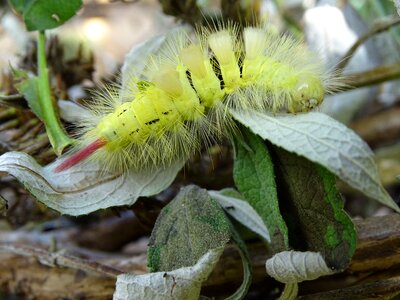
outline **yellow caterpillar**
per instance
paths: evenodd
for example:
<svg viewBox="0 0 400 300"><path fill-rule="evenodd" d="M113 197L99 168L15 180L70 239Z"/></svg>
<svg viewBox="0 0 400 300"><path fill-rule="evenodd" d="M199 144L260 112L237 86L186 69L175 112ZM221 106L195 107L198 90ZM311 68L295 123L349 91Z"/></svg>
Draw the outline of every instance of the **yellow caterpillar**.
<svg viewBox="0 0 400 300"><path fill-rule="evenodd" d="M250 109L275 112L286 111L292 113L308 111L318 106L323 100L325 93L333 90L339 84L335 76L326 73L320 61L303 45L289 37L283 37L273 33L264 27L247 27L240 33L234 26L228 26L214 31L199 30L195 42L183 34L171 39L162 53L154 57L145 72L146 81L132 77L126 90L109 89L106 94L97 99L97 104L92 106L93 116L84 121L81 131L81 138L77 146L79 150L56 167L56 173L67 169L88 157L103 162L106 170L123 171L129 168L137 169L168 164L175 158L180 156L187 157L200 147L201 143L206 143L231 134L235 124L229 114L229 109L244 110Z"/></svg>

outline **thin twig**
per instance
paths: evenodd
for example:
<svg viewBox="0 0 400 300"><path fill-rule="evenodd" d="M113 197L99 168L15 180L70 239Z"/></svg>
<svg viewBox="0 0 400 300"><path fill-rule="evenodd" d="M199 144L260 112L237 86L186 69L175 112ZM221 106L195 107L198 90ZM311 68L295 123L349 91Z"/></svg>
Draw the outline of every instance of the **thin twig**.
<svg viewBox="0 0 400 300"><path fill-rule="evenodd" d="M20 109L24 109L27 108L27 107L24 95L20 94L14 94L12 95L0 95L0 104L8 107L12 107Z"/></svg>
<svg viewBox="0 0 400 300"><path fill-rule="evenodd" d="M64 267L76 269L99 274L104 275L115 278L123 272L116 269L96 262L83 259L71 256L58 252L54 253L47 251L43 249L26 246L6 245L2 244L0 247L0 252L9 252L29 257L34 257L38 259L42 264L53 267Z"/></svg>
<svg viewBox="0 0 400 300"><path fill-rule="evenodd" d="M19 100L23 100L24 98L25 97L21 94L16 94L12 95L0 95L0 100L3 101L8 101Z"/></svg>
<svg viewBox="0 0 400 300"><path fill-rule="evenodd" d="M400 20L399 18L395 18L395 19L386 20L375 23L375 25L367 32L362 35L346 53L343 57L340 62L336 67L336 69L342 71L348 63L357 49L361 45L367 40L373 36L377 34L385 31L391 28L392 27L400 24Z"/></svg>
<svg viewBox="0 0 400 300"><path fill-rule="evenodd" d="M343 86L342 91L350 90L366 86L368 86L400 78L400 63L395 63L397 64L382 66L378 67L371 70L361 72L353 74L343 76L343 81L348 85L344 87Z"/></svg>

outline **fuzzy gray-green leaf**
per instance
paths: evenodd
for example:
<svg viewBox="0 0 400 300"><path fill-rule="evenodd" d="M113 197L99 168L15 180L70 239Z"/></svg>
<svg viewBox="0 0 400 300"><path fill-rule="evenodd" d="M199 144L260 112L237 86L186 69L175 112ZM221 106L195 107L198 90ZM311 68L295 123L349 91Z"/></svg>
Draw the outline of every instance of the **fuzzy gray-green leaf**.
<svg viewBox="0 0 400 300"><path fill-rule="evenodd" d="M254 209L236 190L232 189L225 189L220 191L208 191L211 197L217 201L224 208L225 212L231 216L239 222L250 230L260 235L263 239L269 243L271 242L270 234L265 224L261 218Z"/></svg>
<svg viewBox="0 0 400 300"><path fill-rule="evenodd" d="M228 242L231 236L231 232L230 223L219 204L209 196L208 192L193 185L183 188L179 193L161 212L154 227L149 243L148 254L148 265L152 271L169 271L187 266L194 265L198 259L211 249L223 246Z"/></svg>
<svg viewBox="0 0 400 300"><path fill-rule="evenodd" d="M240 112L232 109L231 112L234 118L258 135L274 144L324 166L333 173L353 187L366 195L399 212L400 209L382 186L372 152L366 143L350 129L326 115L321 113L311 112L303 114L293 115L273 115L262 113L256 111Z"/></svg>
<svg viewBox="0 0 400 300"><path fill-rule="evenodd" d="M64 214L77 216L87 214L97 210L115 206L132 205L141 196L150 196L160 192L169 186L185 162L180 161L172 164L167 168L163 169L143 171L131 171L121 174L113 174L105 172L99 165L88 162L81 163L73 167L67 172L55 173L53 169L57 166L58 161L45 167L38 165L33 158L24 153L16 152L9 152L0 156L0 172L5 172L15 177L37 199L47 206Z"/></svg>

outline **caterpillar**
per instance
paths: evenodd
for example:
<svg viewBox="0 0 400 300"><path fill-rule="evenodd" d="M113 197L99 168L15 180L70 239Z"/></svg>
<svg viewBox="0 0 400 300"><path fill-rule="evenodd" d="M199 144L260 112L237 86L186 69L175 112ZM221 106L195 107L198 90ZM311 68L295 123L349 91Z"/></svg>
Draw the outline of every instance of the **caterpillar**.
<svg viewBox="0 0 400 300"><path fill-rule="evenodd" d="M323 63L301 43L288 36L282 36L262 26L256 27L247 27L240 31L237 26L227 25L215 30L199 29L193 39L183 32L168 40L167 44L159 54L152 56L143 74L132 76L123 91L117 88L107 88L104 94L98 96L91 107L91 116L80 124L80 137L70 156L57 165L54 172L61 172L89 158L101 162L106 170L115 171L124 171L130 168L138 169L170 164L177 157L187 157L200 148L201 144L209 144L235 132L235 123L229 113L230 109L241 110L255 110L275 113L279 112L296 113L309 111L322 103L325 94L333 91L338 85L337 76L324 71Z"/></svg>

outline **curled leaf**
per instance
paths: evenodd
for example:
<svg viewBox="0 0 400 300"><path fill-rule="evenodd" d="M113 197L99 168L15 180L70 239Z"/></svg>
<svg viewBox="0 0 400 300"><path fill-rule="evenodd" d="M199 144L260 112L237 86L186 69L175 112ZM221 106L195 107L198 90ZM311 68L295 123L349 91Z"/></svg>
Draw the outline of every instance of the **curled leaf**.
<svg viewBox="0 0 400 300"><path fill-rule="evenodd" d="M116 288L113 299L116 300L141 299L146 300L182 299L193 300L198 299L200 295L201 284L206 280L213 269L223 251L224 246L209 251L201 257L195 265L181 268L168 272L159 272L142 275L122 274L117 277Z"/></svg>
<svg viewBox="0 0 400 300"><path fill-rule="evenodd" d="M332 270L328 268L323 258L320 253L314 252L284 251L274 255L274 256L266 261L266 269L268 274L275 279L283 283L295 283L307 280L313 280L321 276L333 274Z"/></svg>
<svg viewBox="0 0 400 300"><path fill-rule="evenodd" d="M36 198L47 206L64 214L77 216L90 213L97 210L114 206L131 205L141 196L150 196L158 193L169 186L183 165L182 161L176 162L164 169L141 171L131 171L121 174L113 174L104 172L99 165L89 162L82 163L70 169L66 172L55 173L54 169L58 161L45 167L38 165L34 159L25 153L15 152L9 152L0 156L0 172L5 172L15 177Z"/></svg>

